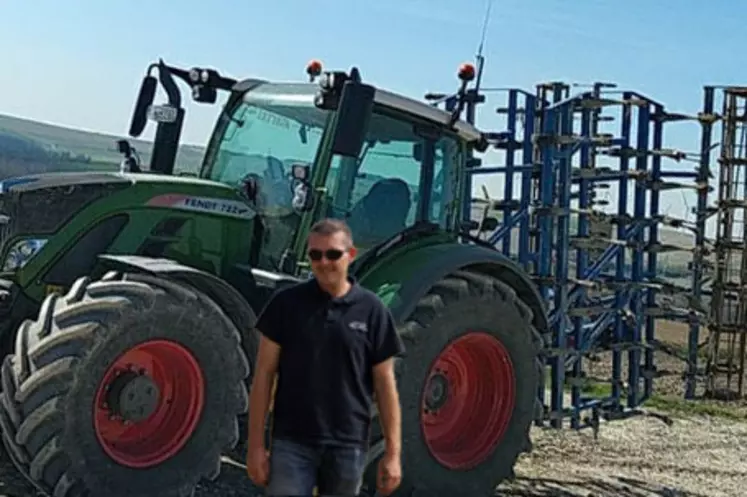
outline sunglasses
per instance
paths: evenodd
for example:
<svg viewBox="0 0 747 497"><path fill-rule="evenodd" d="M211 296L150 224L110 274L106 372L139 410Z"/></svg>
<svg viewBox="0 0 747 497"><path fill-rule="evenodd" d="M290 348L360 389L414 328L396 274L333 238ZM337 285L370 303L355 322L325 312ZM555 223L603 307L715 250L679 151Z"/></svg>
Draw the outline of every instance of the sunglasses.
<svg viewBox="0 0 747 497"><path fill-rule="evenodd" d="M340 259L346 251L341 250L337 249L329 249L324 251L317 249L310 249L308 252L308 256L310 260L315 261L319 261L325 258L331 261L335 261Z"/></svg>

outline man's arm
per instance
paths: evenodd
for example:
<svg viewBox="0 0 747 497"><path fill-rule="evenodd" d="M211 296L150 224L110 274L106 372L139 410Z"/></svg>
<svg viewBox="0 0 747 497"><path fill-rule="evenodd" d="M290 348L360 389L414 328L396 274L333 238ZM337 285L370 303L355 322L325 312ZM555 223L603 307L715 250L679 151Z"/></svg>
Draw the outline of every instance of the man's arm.
<svg viewBox="0 0 747 497"><path fill-rule="evenodd" d="M272 396L272 392L278 368L284 332L283 307L280 295L275 294L269 301L259 317L256 327L260 333L260 341L255 363L249 400L248 450L265 448L265 428L267 416Z"/></svg>
<svg viewBox="0 0 747 497"><path fill-rule="evenodd" d="M249 400L248 446L249 450L264 448L265 440L265 426L271 400L272 390L277 372L280 354L280 346L262 334L260 341Z"/></svg>
<svg viewBox="0 0 747 497"><path fill-rule="evenodd" d="M401 411L394 369L394 358L389 358L375 365L373 369L374 386L380 422L385 440L385 450L387 454L399 457L401 453Z"/></svg>
<svg viewBox="0 0 747 497"><path fill-rule="evenodd" d="M373 375L375 399L378 408L380 421L385 440L385 449L388 454L395 456L399 456L401 452L401 411L399 397L394 369L395 356L401 355L405 350L396 328L393 317L387 308L382 304L375 322L374 329L375 333L373 359Z"/></svg>

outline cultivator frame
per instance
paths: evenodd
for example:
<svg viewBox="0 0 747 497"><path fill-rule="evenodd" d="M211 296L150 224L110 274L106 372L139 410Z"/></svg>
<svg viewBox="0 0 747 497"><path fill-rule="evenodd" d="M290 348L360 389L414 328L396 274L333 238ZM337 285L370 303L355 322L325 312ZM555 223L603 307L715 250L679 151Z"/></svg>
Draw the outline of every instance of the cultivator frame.
<svg viewBox="0 0 747 497"><path fill-rule="evenodd" d="M472 180L467 180L463 197L465 221L470 221L472 202L483 202L501 218L496 229L482 237L519 263L534 279L550 311L550 328L546 334L545 367L550 371L538 390L545 412L536 424L560 428L568 417L572 428L597 427L600 418L626 417L651 396L657 371L653 353L660 349L679 356L686 363L684 397L692 400L705 369L698 366L701 328L711 325L709 308L700 301L711 296L711 242L706 237L706 222L716 211L709 204L714 125L721 117L714 113L714 87L705 87L703 109L697 116L669 112L662 103L636 91L618 90L615 84L596 82L588 90L572 93L573 85L561 82L538 84L533 92L515 88L472 89L467 98L466 120L476 124L479 106L491 106L491 97L502 93L505 102L493 109L504 117L504 131L486 133L500 160L481 165L488 156L473 159L470 178L493 175L503 180L502 200L474 198ZM586 396L581 389L585 379L584 357L604 350L613 356L607 395ZM664 133L668 123L688 121L701 125L700 152L685 152L665 146ZM661 192L668 190L692 191L697 198L694 222L661 214ZM664 279L658 272L658 254L678 251L691 253L689 285ZM688 323L687 352L678 355L656 339L656 324L660 319ZM677 246L660 242L661 226L684 230L692 235L692 245ZM425 95L432 104L451 109L457 104L456 95ZM616 205L605 205L599 194L602 189L616 189ZM682 163L696 166L687 170Z"/></svg>
<svg viewBox="0 0 747 497"><path fill-rule="evenodd" d="M731 401L744 395L745 363L747 352L747 293L743 290L747 284L747 234L745 227L747 210L747 87L720 87L710 86L705 89L704 113L710 117L710 122L703 135L704 146L710 148L716 130L712 123L720 123L720 140L717 153L719 170L715 176L718 182L717 201L710 213L714 214L716 227L714 246L712 295L710 309L712 318L706 351L706 366L705 397ZM714 112L720 106L720 115Z"/></svg>

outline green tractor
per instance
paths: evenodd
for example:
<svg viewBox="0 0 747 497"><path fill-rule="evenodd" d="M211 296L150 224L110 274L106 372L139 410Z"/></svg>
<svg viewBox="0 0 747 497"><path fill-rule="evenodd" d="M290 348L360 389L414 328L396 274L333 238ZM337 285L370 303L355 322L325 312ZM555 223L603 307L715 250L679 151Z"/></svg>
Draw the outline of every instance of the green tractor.
<svg viewBox="0 0 747 497"><path fill-rule="evenodd" d="M18 469L42 492L53 497L136 495L142 497L189 496L201 481L218 477L222 459L243 439L248 393L257 344L256 317L273 291L310 277L304 244L311 225L320 218L333 217L348 221L361 254L352 269L354 276L388 303L408 350L396 365L403 412L403 482L397 495L489 495L500 481L510 477L518 455L530 449L529 429L538 412L541 336L547 328L547 312L531 280L517 265L469 233L476 227L464 221L463 193L474 151L488 146L484 134L460 118L475 70L468 65L460 73L459 104L454 113L362 83L358 72L322 72L320 63L309 64L310 82L280 83L251 79L236 82L209 69L182 70L160 62L150 66L134 109L130 135L139 136L149 119L158 122L149 170L143 173L125 143L124 172L36 175L5 181L0 189L0 338L3 350L0 419L4 447ZM196 101L214 103L220 90L229 94L208 145L198 178L173 174L184 113L176 79L187 82ZM374 422L364 492L374 495L376 462L384 450L378 422ZM167 105L152 105L159 80L168 97Z"/></svg>

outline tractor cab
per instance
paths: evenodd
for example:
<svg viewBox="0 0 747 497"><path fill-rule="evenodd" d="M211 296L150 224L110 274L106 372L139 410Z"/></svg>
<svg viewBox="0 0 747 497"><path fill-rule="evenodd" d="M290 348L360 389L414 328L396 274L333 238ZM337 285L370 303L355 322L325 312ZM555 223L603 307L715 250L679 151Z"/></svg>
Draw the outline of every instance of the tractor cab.
<svg viewBox="0 0 747 497"><path fill-rule="evenodd" d="M344 219L352 228L356 243L363 252L408 228L425 223L453 232L460 224L460 199L467 161L472 149L485 145L483 135L471 125L458 119L462 106L451 112L362 83L357 68L347 72L322 71L321 63L313 61L307 66L308 82L271 82L255 79L236 81L207 69L180 70L158 63L159 79L169 98L168 105L152 106L157 78L149 75L144 79L129 134L139 136L148 118L159 123L150 168L155 173L172 174L184 112L174 81L174 75L191 84L195 101L214 103L217 89L231 92L211 136L199 175L203 179L234 186L258 215L261 226L255 240L261 245L253 267L295 275L304 256L306 233L315 220L325 217ZM460 69L461 96L474 76L474 69L469 64Z"/></svg>
<svg viewBox="0 0 747 497"><path fill-rule="evenodd" d="M294 273L299 260L303 259L305 233L314 221L323 217L340 218L348 223L362 252L419 223L428 223L449 231L457 228L460 221L460 197L466 161L471 149L482 145L482 134L452 114L422 102L370 87L360 82L355 69L348 75L343 72L321 72L321 64L314 61L306 68L311 80L307 83L275 83L253 80L237 83L209 143L200 176L205 179L236 185L260 214L265 229L258 268L277 269L280 262L284 272ZM361 100L344 98L347 85L371 89ZM462 73L463 87L472 78Z"/></svg>

